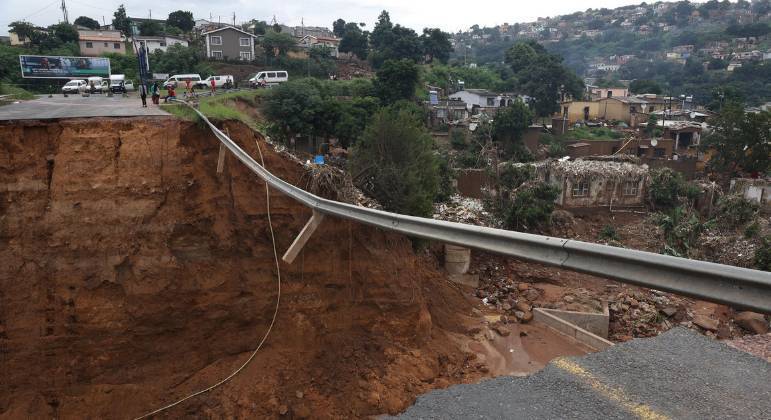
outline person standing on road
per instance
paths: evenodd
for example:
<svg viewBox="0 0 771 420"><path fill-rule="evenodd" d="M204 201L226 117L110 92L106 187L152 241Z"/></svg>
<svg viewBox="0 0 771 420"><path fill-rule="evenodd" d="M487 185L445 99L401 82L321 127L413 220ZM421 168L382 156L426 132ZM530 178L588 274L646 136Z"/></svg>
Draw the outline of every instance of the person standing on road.
<svg viewBox="0 0 771 420"><path fill-rule="evenodd" d="M213 76L210 82L211 88L211 94L212 96L215 95L216 91L216 82L214 78Z"/></svg>
<svg viewBox="0 0 771 420"><path fill-rule="evenodd" d="M151 93L152 103L156 105L159 105L160 92L159 90L158 81L154 82L151 89Z"/></svg>
<svg viewBox="0 0 771 420"><path fill-rule="evenodd" d="M147 88L146 84L142 81L140 84L139 89L140 96L142 103L142 107L147 107L146 101L147 93Z"/></svg>
<svg viewBox="0 0 771 420"><path fill-rule="evenodd" d="M192 82L190 78L187 78L185 81L186 89L185 96L191 96L192 98Z"/></svg>

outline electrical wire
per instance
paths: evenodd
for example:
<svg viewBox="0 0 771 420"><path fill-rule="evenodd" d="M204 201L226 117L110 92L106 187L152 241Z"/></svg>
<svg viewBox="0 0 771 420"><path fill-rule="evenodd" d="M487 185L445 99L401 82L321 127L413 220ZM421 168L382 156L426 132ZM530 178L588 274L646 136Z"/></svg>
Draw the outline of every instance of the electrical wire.
<svg viewBox="0 0 771 420"><path fill-rule="evenodd" d="M270 324L265 334L255 350L251 354L247 360L237 369L228 376L215 384L191 394L177 401L135 418L134 420L140 420L159 413L171 408L187 400L210 391L226 383L239 373L250 363L261 348L270 334L277 318L281 295L281 275L279 259L278 257L274 232L272 225L270 206L270 196L269 185L265 181L266 193L266 202L268 222L273 246L273 250L277 273L277 296L275 310ZM264 160L258 139L256 142L261 162L261 167L265 167Z"/></svg>
<svg viewBox="0 0 771 420"><path fill-rule="evenodd" d="M34 12L17 20L18 21L24 21L29 18L36 15L54 5L59 3L59 0L54 0L53 2Z"/></svg>

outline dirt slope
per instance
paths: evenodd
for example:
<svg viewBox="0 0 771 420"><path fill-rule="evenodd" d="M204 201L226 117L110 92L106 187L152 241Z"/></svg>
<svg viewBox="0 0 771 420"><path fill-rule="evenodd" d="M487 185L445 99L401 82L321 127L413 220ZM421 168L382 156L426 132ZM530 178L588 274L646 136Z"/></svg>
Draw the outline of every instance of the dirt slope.
<svg viewBox="0 0 771 420"><path fill-rule="evenodd" d="M16 123L0 125L0 373L0 418L133 418L221 379L244 361L264 333L272 315L276 294L275 268L265 209L265 185L229 156L223 175L215 172L219 143L198 125L167 118ZM449 336L464 329L460 315L471 311L468 301L441 277L431 261L415 255L407 238L328 218L292 267L282 263L282 304L274 331L252 364L229 384L168 411L166 417L359 417L404 409L419 392L472 378L467 356ZM277 193L271 193L272 215L281 256L309 216L309 211ZM265 149L267 168L292 183L300 179L301 167ZM229 124L230 133L254 154L255 136L243 125Z"/></svg>

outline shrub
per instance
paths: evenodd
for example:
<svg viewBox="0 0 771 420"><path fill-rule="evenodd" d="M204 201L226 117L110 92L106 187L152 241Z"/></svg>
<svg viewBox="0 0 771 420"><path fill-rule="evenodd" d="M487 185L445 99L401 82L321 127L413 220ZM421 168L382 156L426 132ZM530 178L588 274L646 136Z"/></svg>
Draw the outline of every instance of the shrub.
<svg viewBox="0 0 771 420"><path fill-rule="evenodd" d="M771 237L765 237L762 241L761 246L756 250L754 258L754 263L756 268L760 270L767 271L771 271Z"/></svg>
<svg viewBox="0 0 771 420"><path fill-rule="evenodd" d="M434 201L439 202L443 202L448 201L455 192L455 188L453 184L454 172L450 166L448 156L445 154L439 154L437 159L438 163L439 178L439 182L436 196Z"/></svg>
<svg viewBox="0 0 771 420"><path fill-rule="evenodd" d="M728 195L720 198L717 203L718 217L720 224L730 228L735 228L744 225L753 219L757 213L759 206L755 203L745 199L737 195Z"/></svg>
<svg viewBox="0 0 771 420"><path fill-rule="evenodd" d="M506 165L499 173L499 186L508 190L513 190L519 187L526 182L532 180L535 174L535 169L530 165Z"/></svg>
<svg viewBox="0 0 771 420"><path fill-rule="evenodd" d="M651 178L649 188L650 201L655 208L671 208L676 206L679 202L679 198L685 190L686 183L682 175L668 168L661 168L663 169L654 170L649 173Z"/></svg>
<svg viewBox="0 0 771 420"><path fill-rule="evenodd" d="M752 238L756 237L759 233L760 231L760 227L758 223L754 222L746 227L744 233L745 237L749 239Z"/></svg>
<svg viewBox="0 0 771 420"><path fill-rule="evenodd" d="M462 131L458 130L452 130L450 137L450 143L451 147L455 150L464 150L467 148L466 137Z"/></svg>
<svg viewBox="0 0 771 420"><path fill-rule="evenodd" d="M420 121L413 113L397 105L381 109L373 116L360 141L353 146L350 161L351 171L358 186L375 197L388 211L417 216L429 216L433 210L433 200L436 196L439 180L437 159L432 149L433 140Z"/></svg>
<svg viewBox="0 0 771 420"><path fill-rule="evenodd" d="M507 229L522 231L528 231L549 225L550 220L550 216L555 207L554 202L560 192L559 188L545 183L530 186L518 191L511 201L511 204L505 210L504 224Z"/></svg>
<svg viewBox="0 0 771 420"><path fill-rule="evenodd" d="M611 225L605 225L602 229L599 234L599 239L609 241L621 241L615 228Z"/></svg>
<svg viewBox="0 0 771 420"><path fill-rule="evenodd" d="M654 222L658 224L663 230L665 238L666 244L664 248L664 253L677 256L689 257L691 248L695 245L698 239L703 232L712 225L712 222L702 222L699 217L697 212L688 207L678 206L666 213L658 213L653 216Z"/></svg>

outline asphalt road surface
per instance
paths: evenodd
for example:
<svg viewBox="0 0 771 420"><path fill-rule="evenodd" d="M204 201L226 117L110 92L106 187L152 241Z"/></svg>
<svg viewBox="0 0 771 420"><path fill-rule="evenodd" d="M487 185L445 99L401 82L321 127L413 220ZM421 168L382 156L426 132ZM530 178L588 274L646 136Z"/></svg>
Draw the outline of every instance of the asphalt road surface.
<svg viewBox="0 0 771 420"><path fill-rule="evenodd" d="M500 377L477 384L455 386L419 397L417 403L397 418L406 419L620 419L636 418L648 420L685 419L771 419L771 364L764 360L732 348L686 329L678 328L654 338L634 340L601 352L575 358L562 358L554 360L542 371L527 377Z"/></svg>
<svg viewBox="0 0 771 420"><path fill-rule="evenodd" d="M0 120L51 119L91 117L122 117L170 115L156 106L151 104L151 99L147 97L148 107L144 109L141 105L141 100L136 93L130 93L128 98L117 95L110 97L104 94L98 94L87 97L83 97L79 95L70 95L66 97L59 94L52 97L42 96L36 99L0 106Z"/></svg>

